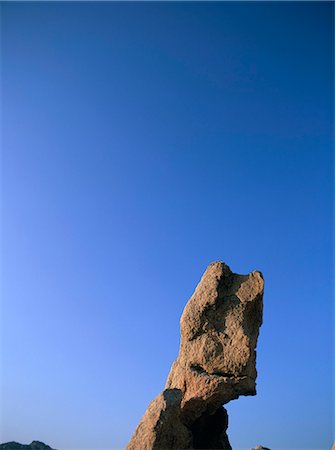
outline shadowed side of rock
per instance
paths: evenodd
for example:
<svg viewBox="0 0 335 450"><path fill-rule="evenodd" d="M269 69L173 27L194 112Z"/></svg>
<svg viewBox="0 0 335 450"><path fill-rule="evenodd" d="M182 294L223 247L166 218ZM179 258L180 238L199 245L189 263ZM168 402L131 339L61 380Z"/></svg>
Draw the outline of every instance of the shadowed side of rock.
<svg viewBox="0 0 335 450"><path fill-rule="evenodd" d="M197 419L195 421L190 427L193 435L193 449L218 449L231 450L231 448L226 431L228 427L228 415L225 408L221 407L212 415L204 414Z"/></svg>
<svg viewBox="0 0 335 450"><path fill-rule="evenodd" d="M220 261L211 264L205 272L195 291L185 307L180 321L181 339L179 354L170 371L164 391L149 406L127 447L128 450L143 449L217 449L231 450L226 432L228 424L228 415L222 405L242 395L256 395L256 346L260 327L262 323L263 295L263 279L260 272L253 272L248 275L234 274L226 264Z"/></svg>

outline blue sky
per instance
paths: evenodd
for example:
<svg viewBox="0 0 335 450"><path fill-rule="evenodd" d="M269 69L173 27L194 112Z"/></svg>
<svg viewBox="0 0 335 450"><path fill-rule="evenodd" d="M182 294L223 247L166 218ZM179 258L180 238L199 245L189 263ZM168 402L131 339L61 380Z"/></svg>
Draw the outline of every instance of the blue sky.
<svg viewBox="0 0 335 450"><path fill-rule="evenodd" d="M179 346L179 319L184 306L209 262L222 259L237 273L261 270L265 277L264 320L258 347L258 395L228 403L230 422L228 433L234 450L262 444L273 449L330 449L332 441L332 329L335 325L332 307L333 56L333 6L332 2L112 3L2 3L2 107L3 141L2 164L3 271L2 308L2 397L1 442L42 440L58 450L81 449L119 449L125 446L149 402L161 391Z"/></svg>

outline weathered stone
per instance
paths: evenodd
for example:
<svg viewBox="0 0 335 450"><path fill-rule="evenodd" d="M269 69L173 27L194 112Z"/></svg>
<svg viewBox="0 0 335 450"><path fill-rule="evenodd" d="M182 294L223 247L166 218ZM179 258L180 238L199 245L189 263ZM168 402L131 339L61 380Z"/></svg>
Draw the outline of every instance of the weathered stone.
<svg viewBox="0 0 335 450"><path fill-rule="evenodd" d="M263 279L259 271L246 275L233 274L227 265L222 262L215 262L209 266L185 308L181 318L181 341L179 355L173 364L163 392L150 405L128 445L127 450L154 449L191 449L195 448L218 449L231 449L226 433L228 422L227 414L222 405L242 395L256 395L256 345L262 318Z"/></svg>
<svg viewBox="0 0 335 450"><path fill-rule="evenodd" d="M180 403L182 399L181 391L177 389L166 389L151 402L137 428L132 439L126 448L129 450L136 450L141 449L145 450L158 449L173 449L192 448L192 433L180 420Z"/></svg>
<svg viewBox="0 0 335 450"><path fill-rule="evenodd" d="M258 445L259 446L257 446L254 448L250 450L270 450L269 448Z"/></svg>

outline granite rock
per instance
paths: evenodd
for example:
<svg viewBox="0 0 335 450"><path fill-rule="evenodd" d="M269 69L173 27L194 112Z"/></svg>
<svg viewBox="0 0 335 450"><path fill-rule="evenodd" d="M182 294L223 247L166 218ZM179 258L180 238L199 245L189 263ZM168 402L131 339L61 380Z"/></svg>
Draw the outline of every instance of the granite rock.
<svg viewBox="0 0 335 450"><path fill-rule="evenodd" d="M233 273L225 263L218 261L209 265L195 291L186 305L180 321L181 339L179 354L169 373L164 391L150 404L127 447L127 450L208 449L231 449L226 432L228 425L228 417L223 405L242 395L256 395L256 346L262 319L264 282L260 272L253 272L248 275L238 275Z"/></svg>

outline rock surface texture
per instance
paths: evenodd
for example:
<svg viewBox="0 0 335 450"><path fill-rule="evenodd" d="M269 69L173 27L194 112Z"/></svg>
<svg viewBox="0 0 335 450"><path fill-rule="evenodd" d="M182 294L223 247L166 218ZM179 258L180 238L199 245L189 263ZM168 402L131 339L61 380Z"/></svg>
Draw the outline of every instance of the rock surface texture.
<svg viewBox="0 0 335 450"><path fill-rule="evenodd" d="M226 432L228 425L228 415L222 405L242 395L256 395L256 354L255 350L260 327L262 323L263 295L263 279L260 272L253 272L248 275L238 275L233 273L225 263L219 261L210 264L184 310L180 321L181 341L179 354L170 371L164 391L151 402L126 449L131 450L231 449Z"/></svg>

